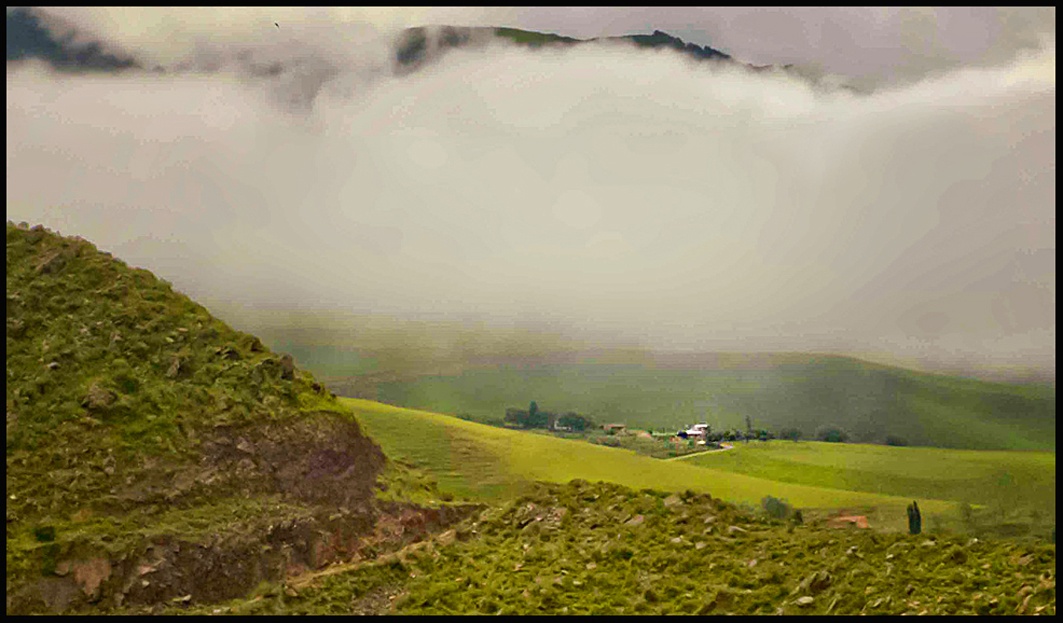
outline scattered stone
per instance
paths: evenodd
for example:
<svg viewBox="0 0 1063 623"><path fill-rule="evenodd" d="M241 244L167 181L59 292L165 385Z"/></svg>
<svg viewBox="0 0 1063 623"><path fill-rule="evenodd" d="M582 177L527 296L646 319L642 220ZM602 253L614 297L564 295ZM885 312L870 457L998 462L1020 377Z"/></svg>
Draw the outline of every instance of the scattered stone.
<svg viewBox="0 0 1063 623"><path fill-rule="evenodd" d="M744 533L748 533L748 530L742 528L738 526L730 525L727 529L728 534Z"/></svg>
<svg viewBox="0 0 1063 623"><path fill-rule="evenodd" d="M175 356L166 374L166 378L174 379L178 378L188 367L184 365L185 361L181 357Z"/></svg>
<svg viewBox="0 0 1063 623"><path fill-rule="evenodd" d="M682 499L677 495L673 494L665 499L663 503L666 508L672 508L677 506L681 506L683 503Z"/></svg>
<svg viewBox="0 0 1063 623"><path fill-rule="evenodd" d="M220 347L215 350L215 353L227 360L233 361L240 360L241 358L239 351L229 345L224 347Z"/></svg>
<svg viewBox="0 0 1063 623"><path fill-rule="evenodd" d="M679 544L683 541L682 537L675 537L673 538L669 541L673 544Z"/></svg>
<svg viewBox="0 0 1063 623"><path fill-rule="evenodd" d="M52 361L45 366L49 370L55 370L59 368L60 367L58 362L54 361Z"/></svg>
<svg viewBox="0 0 1063 623"><path fill-rule="evenodd" d="M104 410L112 406L117 399L117 395L114 392L102 387L95 382L89 389L87 394L81 404L91 411L99 411Z"/></svg>
<svg viewBox="0 0 1063 623"><path fill-rule="evenodd" d="M625 525L632 526L638 526L642 524L645 519L643 515L639 514L624 523Z"/></svg>
<svg viewBox="0 0 1063 623"><path fill-rule="evenodd" d="M84 562L74 563L73 568L75 580L82 588L85 594L90 597L94 597L101 583L110 577L112 569L109 561L105 558L99 557Z"/></svg>
<svg viewBox="0 0 1063 623"><path fill-rule="evenodd" d="M24 321L20 319L9 319L7 324L8 336L14 338L21 338L25 333L26 326Z"/></svg>
<svg viewBox="0 0 1063 623"><path fill-rule="evenodd" d="M700 542L695 543L695 548L696 550L700 550L706 547L707 545L708 544L702 541L698 541Z"/></svg>
<svg viewBox="0 0 1063 623"><path fill-rule="evenodd" d="M54 250L43 257L37 264L34 271L39 275L56 273L62 269L65 264L66 259L60 250Z"/></svg>
<svg viewBox="0 0 1063 623"><path fill-rule="evenodd" d="M805 596L798 598L795 603L799 606L806 607L812 605L814 601L814 598L810 596Z"/></svg>
<svg viewBox="0 0 1063 623"><path fill-rule="evenodd" d="M293 358L288 353L282 356L280 363L281 365L281 378L287 380L293 380L295 368Z"/></svg>

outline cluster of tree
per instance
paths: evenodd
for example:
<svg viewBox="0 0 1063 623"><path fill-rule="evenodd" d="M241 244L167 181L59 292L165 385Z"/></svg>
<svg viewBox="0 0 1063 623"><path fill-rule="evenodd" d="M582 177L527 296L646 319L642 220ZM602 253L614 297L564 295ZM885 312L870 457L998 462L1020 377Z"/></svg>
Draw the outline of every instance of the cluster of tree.
<svg viewBox="0 0 1063 623"><path fill-rule="evenodd" d="M718 431L713 431L707 428L704 437L705 441L709 442L755 440L767 441L776 438L775 434L769 430L761 428L748 430L729 429ZM687 438L686 431L680 431L676 435L682 438Z"/></svg>
<svg viewBox="0 0 1063 623"><path fill-rule="evenodd" d="M504 422L517 425L522 428L528 429L539 428L552 430L557 429L565 429L580 432L593 428L595 424L591 418L572 412L557 414L539 409L537 403L532 401L527 410L512 408L506 408Z"/></svg>

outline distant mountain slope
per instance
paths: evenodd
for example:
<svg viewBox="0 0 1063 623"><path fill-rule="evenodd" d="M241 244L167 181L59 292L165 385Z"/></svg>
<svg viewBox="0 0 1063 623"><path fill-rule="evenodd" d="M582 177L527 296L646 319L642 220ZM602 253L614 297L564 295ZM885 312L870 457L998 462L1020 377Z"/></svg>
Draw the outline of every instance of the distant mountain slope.
<svg viewBox="0 0 1063 623"><path fill-rule="evenodd" d="M7 62L33 58L45 60L58 69L114 71L136 67L136 62L128 58L120 58L103 52L98 44L74 45L69 37L65 39L56 37L43 26L37 16L25 6L13 9L8 9L6 23L6 42Z"/></svg>
<svg viewBox="0 0 1063 623"><path fill-rule="evenodd" d="M677 50L699 60L708 60L724 62L735 62L728 54L712 48L685 42L657 29L650 35L631 35L596 38L582 40L549 33L543 33L509 28L439 26L409 28L404 31L397 45L396 60L403 66L417 67L425 61L449 49L485 43L497 38L508 40L519 45L535 48L546 46L570 46L595 42L631 43L641 48Z"/></svg>
<svg viewBox="0 0 1063 623"><path fill-rule="evenodd" d="M178 597L207 602L243 595L262 579L280 579L292 568L314 567L355 550L390 506L377 501L377 482L386 458L344 407L307 373L295 368L290 358L270 352L255 336L236 332L147 271L130 267L82 240L8 222L6 289L6 481L8 613L99 610L125 603L156 603Z"/></svg>
<svg viewBox="0 0 1063 623"><path fill-rule="evenodd" d="M712 48L689 43L658 30L649 35L638 34L582 40L549 33L543 33L511 28L445 26L432 27L415 27L406 29L396 42L394 59L398 68L408 71L420 67L425 61L435 57L449 49L484 43L499 39L534 48L543 46L583 44L598 41L630 43L642 48L675 50L699 60L734 62L728 54ZM44 60L58 69L76 71L82 70L115 71L132 68L146 69L133 59L104 53L99 43L73 44L73 37L58 38L42 25L41 21L31 8L20 7L7 11L6 35L7 61L14 61L32 58ZM283 67L271 66L266 73L277 73L283 71ZM757 70L770 68L748 66Z"/></svg>
<svg viewBox="0 0 1063 623"><path fill-rule="evenodd" d="M529 362L467 368L459 373L377 383L374 397L392 404L466 416L481 421L500 421L506 407L526 406L533 399L544 409L562 412L572 410L589 415L599 422L621 422L641 428L673 429L702 420L717 428L744 428L747 416L755 426L776 430L795 426L809 439L820 426L840 426L857 441L882 444L889 435L912 445L978 449L1055 450L1055 388L1039 385L1010 385L915 372L840 356L781 353L754 355L727 354L695 356L681 355L645 356L639 363L578 361L545 364Z"/></svg>

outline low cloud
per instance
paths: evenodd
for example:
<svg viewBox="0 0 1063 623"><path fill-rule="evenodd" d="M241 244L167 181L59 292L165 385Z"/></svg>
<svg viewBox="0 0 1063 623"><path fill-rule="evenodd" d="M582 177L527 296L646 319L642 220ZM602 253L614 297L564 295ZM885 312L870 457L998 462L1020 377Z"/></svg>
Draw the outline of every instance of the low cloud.
<svg viewBox="0 0 1063 623"><path fill-rule="evenodd" d="M660 348L871 352L924 359L1054 363L1055 309L1055 38L993 66L959 68L863 96L815 89L797 78L708 67L674 54L607 45L535 51L501 45L452 52L417 72L398 77L386 69L391 40L384 36L343 44L345 31L388 32L377 20L331 26L325 13L293 43L256 49L261 58L303 58L303 69L252 78L224 65L209 73L60 76L32 63L9 67L7 81L7 218L36 222L87 238L133 264L149 268L197 299L264 309L302 309L551 326L575 334L591 330ZM303 98L301 108L284 105L284 97ZM174 44L170 61L188 58ZM137 38L122 29L127 50ZM187 28L209 28L203 16Z"/></svg>

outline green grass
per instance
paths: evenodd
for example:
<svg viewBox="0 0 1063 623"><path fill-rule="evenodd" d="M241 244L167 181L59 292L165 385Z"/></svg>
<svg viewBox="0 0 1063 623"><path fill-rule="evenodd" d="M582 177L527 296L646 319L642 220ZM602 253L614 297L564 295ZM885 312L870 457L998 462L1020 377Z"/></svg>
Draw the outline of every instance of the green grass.
<svg viewBox="0 0 1063 623"><path fill-rule="evenodd" d="M919 536L831 530L809 525L792 526L751 514L703 494L636 491L615 485L574 481L566 485L539 485L520 498L484 511L433 542L366 564L340 566L284 586L265 586L254 598L207 606L168 606L158 614L347 614L358 613L437 614L1055 614L1055 545L1043 542L990 539L973 541L961 536Z"/></svg>
<svg viewBox="0 0 1063 623"><path fill-rule="evenodd" d="M872 513L884 529L903 529L907 498L783 482L722 470L708 469L678 461L662 461L628 451L564 439L489 426L434 413L405 409L365 400L341 399L342 403L350 407L371 437L392 457L408 461L437 476L441 491L478 501L497 501L526 492L536 481L563 483L573 479L612 482L636 489L649 488L677 491L688 489L708 493L732 502L757 505L766 494L785 499L797 507L816 509L862 509ZM947 513L955 511L953 502L920 499L920 505L929 513Z"/></svg>
<svg viewBox="0 0 1063 623"><path fill-rule="evenodd" d="M534 399L542 409L561 412L571 410L590 416L599 422L622 422L637 428L674 429L703 420L719 428L745 428L745 417L750 417L754 426L777 430L795 426L809 439L820 425L838 425L862 443L883 443L889 434L903 439L910 445L952 448L1055 451L1055 388L1040 385L1020 386L927 374L836 356L766 354L766 363L753 366L705 366L695 369L597 363L483 367L463 370L462 374L427 376L408 381L380 383L376 397L383 402L444 413L462 414L480 421L497 420L507 407L523 407Z"/></svg>

